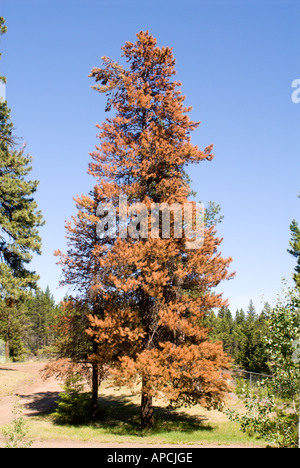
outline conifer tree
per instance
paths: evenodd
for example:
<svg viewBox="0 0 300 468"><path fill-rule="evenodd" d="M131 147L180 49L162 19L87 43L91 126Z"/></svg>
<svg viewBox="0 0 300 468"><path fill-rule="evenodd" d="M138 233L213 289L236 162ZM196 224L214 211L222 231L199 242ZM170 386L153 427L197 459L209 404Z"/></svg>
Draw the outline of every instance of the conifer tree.
<svg viewBox="0 0 300 468"><path fill-rule="evenodd" d="M252 299L250 301L245 320L237 324L235 333L238 344L239 351L237 355L236 362L239 365L246 371L260 373L267 373L269 369L268 364L268 358L264 341L264 337L267 332L267 322L264 313L257 315ZM265 310L267 310L268 306L266 302L265 306Z"/></svg>
<svg viewBox="0 0 300 468"><path fill-rule="evenodd" d="M0 135L0 141L7 144L12 146L14 141L11 135L8 134L3 131L1 126ZM3 17L0 17L0 36L6 33L7 32L7 28L5 25L5 21ZM2 82L4 85L6 82L6 77L0 75L0 83ZM0 51L0 60L2 55L2 54ZM0 95L0 103L2 99Z"/></svg>
<svg viewBox="0 0 300 468"><path fill-rule="evenodd" d="M25 148L18 149L13 143L12 126L10 118L10 111L6 101L0 100L0 176L1 180L0 191L0 298L6 301L8 318L6 335L5 337L8 357L10 334L10 310L13 314L13 309L17 301L22 300L30 288L35 288L38 278L37 274L29 270L28 266L34 253L40 254L41 244L38 229L42 224L42 216L33 197L38 185L37 181L28 180L28 175L31 170L32 157L25 154ZM6 31L3 18L1 18L1 35Z"/></svg>
<svg viewBox="0 0 300 468"><path fill-rule="evenodd" d="M47 353L54 341L54 331L52 326L55 321L55 318L58 313L59 309L55 302L54 298L50 291L48 285L45 292L39 289L29 296L25 303L26 309L26 315L28 326L26 337L27 346L32 354L36 355L40 353Z"/></svg>
<svg viewBox="0 0 300 468"><path fill-rule="evenodd" d="M295 268L295 272L293 277L297 287L298 288L300 289L300 231L299 224L295 221L297 220L293 220L290 226L291 236L290 245L290 249L287 251L297 259L297 264ZM300 194L299 197L300 199Z"/></svg>
<svg viewBox="0 0 300 468"><path fill-rule="evenodd" d="M107 57L103 57L103 67L93 69L91 76L96 79L95 89L107 95L106 111L115 110L115 115L99 126L100 144L92 154L89 172L96 179L94 190L87 196L76 197L78 213L67 226L69 248L66 254L59 252L65 284L78 287L82 297L90 303L89 326L87 332L95 344L93 358L102 364L106 361L112 365L115 382L120 385L141 384L141 413L142 427L152 427L154 420L152 398L162 394L175 406L200 403L213 408L222 400L227 389L223 370L229 366L229 359L224 353L220 343L212 343L208 337L209 330L203 324L204 316L214 308L226 307L227 301L213 290L222 281L233 277L228 271L231 259L223 259L218 251L221 240L217 237L214 226L206 227L204 245L198 249L186 249L186 236L163 238L161 230L157 238L151 238L150 225L146 226L147 236L140 235L141 225L136 220L134 236L121 235L123 228L118 204L120 195L127 197L129 209L136 202L142 203L150 213L152 204L187 204L190 191L185 171L185 165L213 159L211 144L202 151L191 143L191 134L200 124L190 120L180 89L180 83L173 80L175 73L175 60L169 47L158 48L154 38L147 32L139 32L136 43L127 42L122 49L128 66L124 67ZM109 236L99 239L95 238L97 224L101 220L96 208L103 202L113 204L116 209L117 237Z"/></svg>

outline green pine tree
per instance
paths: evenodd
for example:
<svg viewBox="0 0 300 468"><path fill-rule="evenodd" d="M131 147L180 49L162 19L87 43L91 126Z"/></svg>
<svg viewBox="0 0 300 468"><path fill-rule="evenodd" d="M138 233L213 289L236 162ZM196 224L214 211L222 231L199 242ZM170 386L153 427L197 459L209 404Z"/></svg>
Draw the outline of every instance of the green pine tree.
<svg viewBox="0 0 300 468"><path fill-rule="evenodd" d="M290 245L290 249L287 251L297 259L297 264L295 268L294 279L296 285L300 290L300 231L299 224L294 220L293 220L290 226L291 236ZM300 199L300 194L299 197Z"/></svg>
<svg viewBox="0 0 300 468"><path fill-rule="evenodd" d="M267 327L267 323L263 314L257 315L252 299L250 301L245 320L239 324L238 328L239 340L239 346L238 363L245 371L260 373L268 373L269 369L268 364L268 358L264 341L264 338Z"/></svg>
<svg viewBox="0 0 300 468"><path fill-rule="evenodd" d="M41 214L33 197L38 185L38 181L30 181L27 177L31 170L32 157L25 154L25 148L18 149L13 143L12 126L10 118L10 111L6 101L0 100L0 178L1 182L0 189L0 298L6 302L7 329L4 338L6 342L6 357L8 357L11 334L10 324L12 323L15 304L23 300L29 290L36 287L39 276L27 268L35 253L41 254L41 241L38 229L43 223ZM1 17L0 22L0 34L6 33L5 21ZM1 80L6 81L2 76Z"/></svg>
<svg viewBox="0 0 300 468"><path fill-rule="evenodd" d="M238 308L235 315L235 322L238 326L239 325L245 322L246 316L246 315L243 309L241 307L240 311Z"/></svg>
<svg viewBox="0 0 300 468"><path fill-rule="evenodd" d="M28 329L26 339L29 350L33 355L41 354L50 352L50 348L53 344L55 335L53 325L55 322L55 318L58 313L58 308L48 286L45 291L39 290L32 294L26 302Z"/></svg>
<svg viewBox="0 0 300 468"><path fill-rule="evenodd" d="M3 133L3 130L1 125L0 136L0 141L12 146L14 144L14 140L12 136L11 137L10 132L7 132ZM5 25L5 21L3 17L0 17L0 36L6 33L7 29L7 28ZM6 79L5 76L0 75L0 83L6 83ZM0 60L2 55L0 51ZM1 95L0 97L0 102L1 100Z"/></svg>
<svg viewBox="0 0 300 468"><path fill-rule="evenodd" d="M257 317L257 316L254 304L252 299L250 299L248 308L247 313L247 320L250 320L248 321L253 322Z"/></svg>

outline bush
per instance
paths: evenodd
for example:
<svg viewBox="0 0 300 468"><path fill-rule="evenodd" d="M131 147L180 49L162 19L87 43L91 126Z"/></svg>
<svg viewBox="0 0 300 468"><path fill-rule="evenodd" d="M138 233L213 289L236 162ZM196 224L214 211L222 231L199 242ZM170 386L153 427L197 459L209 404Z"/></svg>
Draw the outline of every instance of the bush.
<svg viewBox="0 0 300 468"><path fill-rule="evenodd" d="M275 306L268 313L269 332L265 339L270 359L270 370L273 377L260 383L256 390L251 392L246 383L238 386L239 394L245 404L245 412L241 414L233 411L227 411L228 416L239 423L242 431L255 434L280 447L288 447L293 448L298 446L299 391L300 373L299 363L300 359L299 339L300 333L300 292L297 288L285 290L283 298L279 297Z"/></svg>
<svg viewBox="0 0 300 468"><path fill-rule="evenodd" d="M297 430L298 422L298 416L297 412L292 411L291 402L284 402L275 396L266 382L261 384L260 391L251 391L247 384L239 389L239 395L245 403L245 412L241 413L236 411L227 409L225 412L231 421L237 422L240 426L241 431L251 436L255 435L266 440L271 444L283 448L297 448L298 444L298 434Z"/></svg>
<svg viewBox="0 0 300 468"><path fill-rule="evenodd" d="M90 393L83 393L84 386L79 375L74 375L67 378L64 387L64 392L60 396L57 408L54 414L57 422L64 424L81 424L85 422L89 419L90 411Z"/></svg>

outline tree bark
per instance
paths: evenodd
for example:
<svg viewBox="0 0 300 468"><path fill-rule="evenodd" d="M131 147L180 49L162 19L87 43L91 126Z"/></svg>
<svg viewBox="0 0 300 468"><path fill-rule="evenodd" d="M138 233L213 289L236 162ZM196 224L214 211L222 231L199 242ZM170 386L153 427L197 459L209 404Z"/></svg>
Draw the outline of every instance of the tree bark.
<svg viewBox="0 0 300 468"><path fill-rule="evenodd" d="M146 379L143 379L142 387L141 406L141 429L145 429L153 427L154 423L153 405L152 396L149 395L149 389L147 388L147 384Z"/></svg>
<svg viewBox="0 0 300 468"><path fill-rule="evenodd" d="M9 339L7 336L5 344L5 360L7 364L9 361L10 356L10 352Z"/></svg>
<svg viewBox="0 0 300 468"><path fill-rule="evenodd" d="M97 357L98 347L97 343L94 339L92 346L94 356L92 362L92 390L91 411L91 415L92 421L96 421L98 408L98 403L99 381L99 368L98 363L96 357ZM96 298L94 290L91 287L89 294L89 298L92 305L94 315L97 316L97 309ZM96 283L96 274L94 271L93 276L94 283ZM96 231L95 229L95 233L94 242L96 243L97 240Z"/></svg>
<svg viewBox="0 0 300 468"><path fill-rule="evenodd" d="M95 421L97 416L98 404L98 397L99 385L98 364L93 362L92 367L92 391L91 412L91 416L93 421Z"/></svg>
<svg viewBox="0 0 300 468"><path fill-rule="evenodd" d="M10 315L8 312L7 327L5 341L5 359L8 364L10 357Z"/></svg>

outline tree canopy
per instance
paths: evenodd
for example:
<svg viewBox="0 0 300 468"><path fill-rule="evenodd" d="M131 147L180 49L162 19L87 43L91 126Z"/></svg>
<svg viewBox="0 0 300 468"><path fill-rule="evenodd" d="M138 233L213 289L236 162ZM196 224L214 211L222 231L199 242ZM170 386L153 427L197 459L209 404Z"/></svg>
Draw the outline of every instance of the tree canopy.
<svg viewBox="0 0 300 468"><path fill-rule="evenodd" d="M94 343L92 358L100 366L110 363L115 380L120 385L141 384L141 403L142 427L153 425L152 397L162 394L174 405L201 403L208 406L216 406L222 399L228 387L222 371L229 366L230 359L223 352L221 343L212 343L208 337L208 330L202 321L211 308L226 306L227 302L212 290L221 282L234 276L228 270L232 258L223 259L218 250L221 241L216 234L215 226L211 225L205 229L204 244L199 249L186 249L186 236L164 238L160 228L158 237L151 238L149 224L146 229L148 235L141 237L139 221L135 222L134 236L123 236L118 203L120 195L127 198L130 218L135 220L138 214L130 209L137 201L150 212L152 204L187 204L190 191L185 171L185 165L213 160L212 145L207 146L203 151L191 143L191 134L200 124L190 120L188 114L191 109L184 106L185 97L180 92L181 83L174 81L175 61L170 47L158 48L156 39L147 32L139 32L136 43L127 42L122 49L127 68L107 57L103 57L103 67L93 69L91 75L96 81L95 89L107 95L107 111L115 110L115 114L98 127L100 144L91 155L92 161L89 165L89 172L97 182L89 195L76 198L78 213L67 226L69 249L66 254L58 252L64 275L63 284L77 287L82 299L90 308L88 333ZM114 204L117 211L117 237L96 238L96 227L102 217L97 214L97 208L102 202ZM174 219L171 215L171 231L174 230Z"/></svg>

